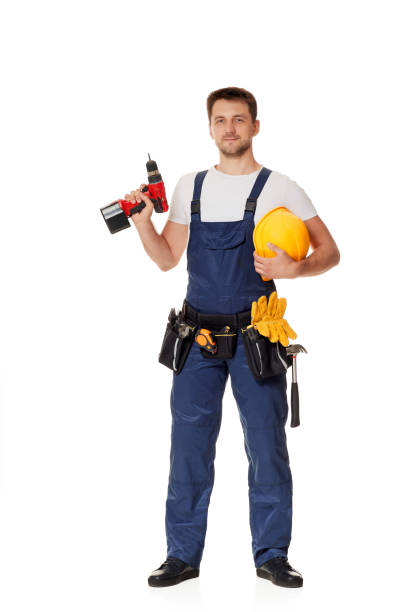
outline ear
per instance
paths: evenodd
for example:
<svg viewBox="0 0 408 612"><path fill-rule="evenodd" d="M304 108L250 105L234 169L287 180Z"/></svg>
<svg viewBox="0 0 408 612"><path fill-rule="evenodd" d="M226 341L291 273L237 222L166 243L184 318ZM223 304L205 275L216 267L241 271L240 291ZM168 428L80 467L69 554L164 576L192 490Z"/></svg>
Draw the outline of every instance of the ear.
<svg viewBox="0 0 408 612"><path fill-rule="evenodd" d="M212 130L211 123L209 123L209 132L212 139L214 139L213 133Z"/></svg>
<svg viewBox="0 0 408 612"><path fill-rule="evenodd" d="M256 136L258 133L260 129L260 124L259 120L256 120L253 125L253 136Z"/></svg>

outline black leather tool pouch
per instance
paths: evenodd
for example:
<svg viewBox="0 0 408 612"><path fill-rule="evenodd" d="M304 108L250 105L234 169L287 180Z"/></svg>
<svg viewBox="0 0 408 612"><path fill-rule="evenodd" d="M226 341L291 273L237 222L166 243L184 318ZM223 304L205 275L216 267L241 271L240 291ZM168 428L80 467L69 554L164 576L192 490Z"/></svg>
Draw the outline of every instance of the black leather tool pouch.
<svg viewBox="0 0 408 612"><path fill-rule="evenodd" d="M287 356L285 347L279 342L272 342L266 337L260 334L258 330L253 327L242 328L241 332L246 355L249 367L255 378L259 380L281 374L286 373L287 369L291 362L291 358Z"/></svg>
<svg viewBox="0 0 408 612"><path fill-rule="evenodd" d="M169 368L177 375L181 372L193 342L196 328L183 322L184 330L180 330L180 326L168 320L162 344L158 359L160 363Z"/></svg>

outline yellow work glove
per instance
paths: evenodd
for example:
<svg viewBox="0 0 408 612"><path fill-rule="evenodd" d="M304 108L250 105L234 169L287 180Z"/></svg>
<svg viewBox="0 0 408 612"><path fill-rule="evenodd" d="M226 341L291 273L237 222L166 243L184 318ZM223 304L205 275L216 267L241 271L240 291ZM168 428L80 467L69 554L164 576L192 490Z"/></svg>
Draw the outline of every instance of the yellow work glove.
<svg viewBox="0 0 408 612"><path fill-rule="evenodd" d="M251 324L255 326L261 334L269 338L270 342L275 342L279 341L284 346L288 346L289 342L289 338L294 339L298 336L283 317L286 309L287 303L286 298L277 298L277 292L275 291L270 296L268 301L266 296L262 296L256 301L252 302L251 315Z"/></svg>

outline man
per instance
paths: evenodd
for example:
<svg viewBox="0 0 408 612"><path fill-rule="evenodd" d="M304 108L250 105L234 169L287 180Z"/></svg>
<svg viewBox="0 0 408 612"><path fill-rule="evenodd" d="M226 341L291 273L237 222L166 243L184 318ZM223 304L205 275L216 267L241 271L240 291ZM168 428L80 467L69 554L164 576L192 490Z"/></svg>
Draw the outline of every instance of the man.
<svg viewBox="0 0 408 612"><path fill-rule="evenodd" d="M242 422L249 465L248 476L252 549L257 575L285 587L302 587L303 577L288 563L287 554L291 536L292 508L292 481L286 444L285 425L287 417L286 373L257 381L249 370L239 328L249 323L252 301L275 291L274 279L306 276L324 273L339 262L340 254L332 237L303 189L285 175L266 169L254 159L251 140L259 131L256 100L250 92L240 88L228 87L211 93L207 100L210 134L219 150L219 163L206 171L183 176L175 187L168 220L161 234L157 234L151 220L153 204L139 188L124 198L146 203L146 207L132 218L147 253L164 272L177 265L188 243L187 254L189 281L183 311L187 320L209 328L215 317L219 328L226 323L235 330L236 346L234 353L223 359L206 359L197 343L193 343L181 372L173 377L171 397L172 422L171 445L171 461L166 510L167 560L149 576L149 586L169 586L198 576L206 532L208 507L214 480L215 446L221 421L223 392L229 375ZM273 258L260 258L253 249L252 234L255 223L270 210L282 204L303 220L309 232L313 253L299 263L274 244L269 246L277 255Z"/></svg>

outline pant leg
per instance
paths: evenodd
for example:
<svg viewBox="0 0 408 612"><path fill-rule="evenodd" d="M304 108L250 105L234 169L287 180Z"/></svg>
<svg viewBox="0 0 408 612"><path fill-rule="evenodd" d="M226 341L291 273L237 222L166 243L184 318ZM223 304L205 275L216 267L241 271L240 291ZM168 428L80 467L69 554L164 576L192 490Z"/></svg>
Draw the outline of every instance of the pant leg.
<svg viewBox="0 0 408 612"><path fill-rule="evenodd" d="M178 376L174 376L171 394L172 427L171 436L170 469L166 509L166 517L167 555L176 557L198 568L201 562L207 525L207 516L209 503L214 481L214 463L216 442L220 428L222 413L222 400L228 376L228 369L224 361L202 357L199 346L194 342L182 371Z"/></svg>
<svg viewBox="0 0 408 612"><path fill-rule="evenodd" d="M247 363L241 336L239 335L236 352L233 359L228 361L232 390L237 403L244 433L245 449L249 463L248 477L249 493L250 521L252 537L252 549L255 565L259 567L272 557L286 556L291 538L292 514L292 480L287 449L285 428L288 412L288 406L286 394L286 374L258 381L254 378Z"/></svg>

